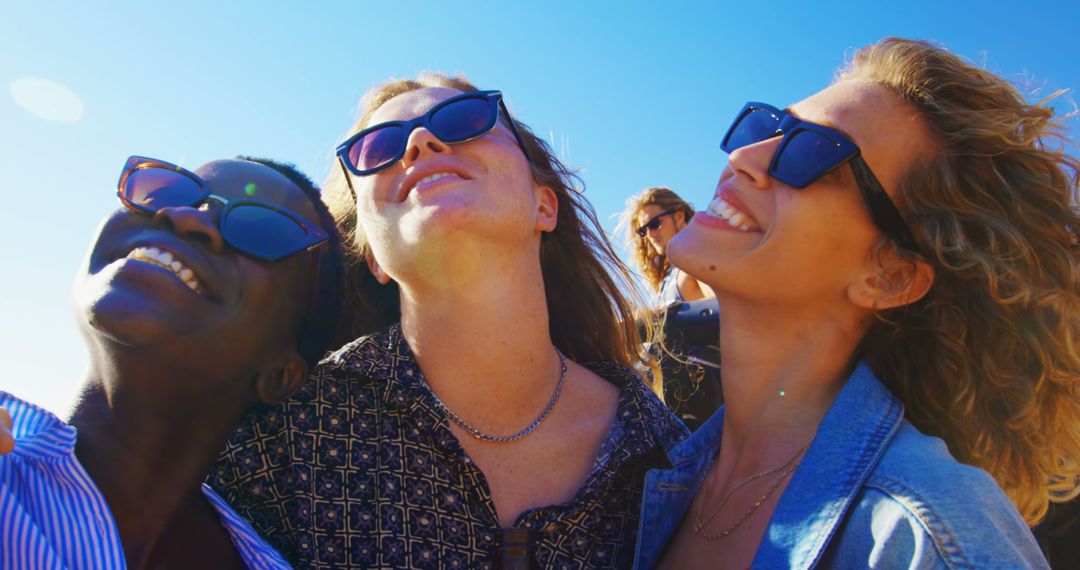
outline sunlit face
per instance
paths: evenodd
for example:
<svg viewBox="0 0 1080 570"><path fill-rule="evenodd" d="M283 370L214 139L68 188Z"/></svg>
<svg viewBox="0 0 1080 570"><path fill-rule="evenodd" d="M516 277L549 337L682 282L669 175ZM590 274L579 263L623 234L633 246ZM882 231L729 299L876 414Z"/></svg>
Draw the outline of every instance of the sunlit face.
<svg viewBox="0 0 1080 570"><path fill-rule="evenodd" d="M469 247L462 242L470 241L475 247L514 246L539 240L536 217L537 202L546 191L534 183L526 157L502 118L491 132L470 141L454 144L443 143L423 127L413 130L409 137L405 155L398 163L375 174L352 178L358 201L358 224L367 238L378 262L389 275L399 280L410 271L437 271L444 260L450 260L452 252ZM409 91L386 102L371 116L370 125L396 120L408 120L421 115L438 103L462 92L449 88L436 87Z"/></svg>
<svg viewBox="0 0 1080 570"><path fill-rule="evenodd" d="M872 249L881 237L860 196L851 168L845 165L799 191L770 178L767 169L780 141L778 137L740 148L731 154L708 210L700 213L669 243L668 254L672 263L711 286L719 295L727 293L773 303L794 300L801 303L841 298L849 285L870 266ZM916 112L883 87L851 80L838 83L789 108L794 116L845 131L861 149L864 158L888 192L893 196L904 174L919 155L929 150L929 139Z"/></svg>
<svg viewBox="0 0 1080 570"><path fill-rule="evenodd" d="M648 204L641 208L636 217L636 228L644 228L650 221L654 220L660 224L656 229L646 228L646 234L644 238L658 254L663 255L671 238L685 226L684 215L681 211L665 215L666 209L656 204Z"/></svg>
<svg viewBox="0 0 1080 570"><path fill-rule="evenodd" d="M315 251L299 253L275 262L259 261L234 250L223 242L218 225L219 203L208 202L199 207L163 208L153 217L119 208L102 222L74 288L75 312L87 337L153 351L167 363L171 357L190 363L204 363L215 372L247 368L259 364L260 359L292 348L302 312L306 310L308 283ZM285 207L314 224L319 218L309 198L287 177L262 164L238 160L212 162L194 171L204 180L211 193L229 199L253 198Z"/></svg>

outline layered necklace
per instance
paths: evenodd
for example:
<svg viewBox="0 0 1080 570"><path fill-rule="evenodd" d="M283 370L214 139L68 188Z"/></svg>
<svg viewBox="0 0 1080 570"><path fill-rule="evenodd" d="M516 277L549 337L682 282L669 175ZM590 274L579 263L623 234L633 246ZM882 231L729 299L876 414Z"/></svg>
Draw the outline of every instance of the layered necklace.
<svg viewBox="0 0 1080 570"><path fill-rule="evenodd" d="M517 441L527 436L537 429L547 418L560 398L562 389L567 375L568 365L568 358L556 347L555 349L560 359L561 365L560 377L553 393L548 403L531 423L521 430L513 434L505 436L500 436L488 434L471 425L453 411L428 387L438 407L456 424L473 437L482 441L492 443L509 443Z"/></svg>
<svg viewBox="0 0 1080 570"><path fill-rule="evenodd" d="M789 459L782 465L759 472L737 480L721 498L718 504L707 516L703 516L704 508L703 489L696 494L692 508L695 513L694 532L709 541L717 541L727 537L737 529L747 520L775 493L782 483L798 466L797 460L809 446L808 441ZM764 494L728 527L718 533L710 533L705 529L716 517L732 495L741 488L751 482L778 472L780 474ZM702 483L715 464L719 454L718 452L702 478ZM700 490L704 485L699 485Z"/></svg>

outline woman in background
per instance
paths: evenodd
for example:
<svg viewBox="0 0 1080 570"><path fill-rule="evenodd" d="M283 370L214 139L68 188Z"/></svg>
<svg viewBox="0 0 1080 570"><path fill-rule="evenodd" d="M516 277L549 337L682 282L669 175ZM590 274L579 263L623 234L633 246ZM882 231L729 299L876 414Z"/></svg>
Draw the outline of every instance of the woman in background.
<svg viewBox="0 0 1080 570"><path fill-rule="evenodd" d="M625 229L628 248L635 266L645 278L647 286L653 293L653 307L661 309L677 302L691 302L714 296L708 287L671 265L666 255L666 249L670 240L689 223L694 214L693 206L669 188L661 187L651 187L628 199L625 210L620 219L620 227Z"/></svg>

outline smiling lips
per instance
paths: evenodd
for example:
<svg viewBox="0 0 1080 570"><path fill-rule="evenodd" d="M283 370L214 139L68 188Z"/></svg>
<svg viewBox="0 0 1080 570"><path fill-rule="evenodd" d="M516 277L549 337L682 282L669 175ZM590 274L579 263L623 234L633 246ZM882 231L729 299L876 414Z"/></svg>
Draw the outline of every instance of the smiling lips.
<svg viewBox="0 0 1080 570"><path fill-rule="evenodd" d="M408 188L405 194L406 196L416 190L431 183L450 177L459 179L463 179L463 177L455 172L447 171L439 171L426 176L418 180Z"/></svg>
<svg viewBox="0 0 1080 570"><path fill-rule="evenodd" d="M158 266L171 272L192 291L200 295L204 294L204 290L195 272L186 266L171 253L156 247L136 247L125 257Z"/></svg>
<svg viewBox="0 0 1080 570"><path fill-rule="evenodd" d="M718 196L712 200L707 209L707 212L714 217L724 221L729 225L738 230L744 232L757 232L761 229L753 219L749 216L728 203L722 197Z"/></svg>

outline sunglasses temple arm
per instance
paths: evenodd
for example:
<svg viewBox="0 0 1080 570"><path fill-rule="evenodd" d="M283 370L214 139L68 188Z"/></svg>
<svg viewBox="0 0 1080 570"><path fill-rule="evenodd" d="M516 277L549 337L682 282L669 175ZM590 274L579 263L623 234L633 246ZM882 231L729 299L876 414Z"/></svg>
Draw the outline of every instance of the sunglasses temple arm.
<svg viewBox="0 0 1080 570"><path fill-rule="evenodd" d="M527 158L529 158L527 149L515 123L515 121L509 112L503 100L501 98L497 101L503 114L506 118L509 126L523 152L524 152Z"/></svg>
<svg viewBox="0 0 1080 570"><path fill-rule="evenodd" d="M350 192L354 206L355 206L357 199L356 193L352 183L350 173L344 162L344 161L340 155L338 155L338 161L343 173L345 180Z"/></svg>
<svg viewBox="0 0 1080 570"><path fill-rule="evenodd" d="M918 247L914 237L895 204L861 157L857 156L851 163L853 173L856 177L857 185L868 207L871 217L877 226L904 248L914 252L918 252Z"/></svg>

